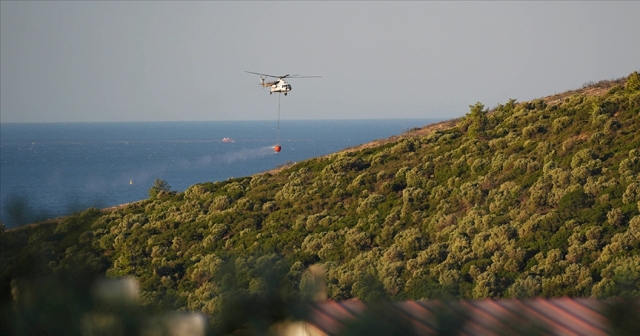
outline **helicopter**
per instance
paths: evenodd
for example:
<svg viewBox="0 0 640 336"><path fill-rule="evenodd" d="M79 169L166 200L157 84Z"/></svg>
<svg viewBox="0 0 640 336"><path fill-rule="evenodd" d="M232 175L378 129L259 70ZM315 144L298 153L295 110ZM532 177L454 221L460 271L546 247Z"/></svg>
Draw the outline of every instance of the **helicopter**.
<svg viewBox="0 0 640 336"><path fill-rule="evenodd" d="M270 95L274 93L282 93L286 96L288 92L292 90L292 86L284 78L319 78L322 76L306 76L292 75L288 74L281 76L277 76L246 71L244 71L251 74L260 75L260 85L264 87L270 87ZM264 80L269 77L277 79L277 80L268 82Z"/></svg>

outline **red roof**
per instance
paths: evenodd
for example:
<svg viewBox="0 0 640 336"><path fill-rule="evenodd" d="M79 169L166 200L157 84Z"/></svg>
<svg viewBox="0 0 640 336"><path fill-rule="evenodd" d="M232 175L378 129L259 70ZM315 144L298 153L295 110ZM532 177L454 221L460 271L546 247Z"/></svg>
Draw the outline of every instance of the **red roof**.
<svg viewBox="0 0 640 336"><path fill-rule="evenodd" d="M640 335L640 299L633 300L613 299L600 300L592 298L567 298L497 299L446 301L430 300L378 303L365 303L357 300L338 302L329 300L314 303L307 321L326 335L334 335L346 329L361 327L365 324L409 328L410 333L419 334L505 335L530 334L561 335L608 335L616 332L615 328L633 328L632 334Z"/></svg>

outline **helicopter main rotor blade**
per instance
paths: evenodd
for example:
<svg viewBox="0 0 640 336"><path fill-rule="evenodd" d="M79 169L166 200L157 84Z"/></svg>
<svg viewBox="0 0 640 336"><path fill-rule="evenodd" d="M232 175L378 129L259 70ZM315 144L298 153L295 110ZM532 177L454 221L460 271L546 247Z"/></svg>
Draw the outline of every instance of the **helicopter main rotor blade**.
<svg viewBox="0 0 640 336"><path fill-rule="evenodd" d="M288 76L288 78L321 78L321 76L305 76L291 75L293 76Z"/></svg>
<svg viewBox="0 0 640 336"><path fill-rule="evenodd" d="M279 78L281 77L277 76L265 74L253 72L245 71L246 72L251 74L255 74L257 75L269 77L275 78Z"/></svg>
<svg viewBox="0 0 640 336"><path fill-rule="evenodd" d="M308 76L292 75L288 74L281 76L272 75L260 73L245 71L246 72L252 74L274 78L282 79L287 78L321 78L321 76Z"/></svg>

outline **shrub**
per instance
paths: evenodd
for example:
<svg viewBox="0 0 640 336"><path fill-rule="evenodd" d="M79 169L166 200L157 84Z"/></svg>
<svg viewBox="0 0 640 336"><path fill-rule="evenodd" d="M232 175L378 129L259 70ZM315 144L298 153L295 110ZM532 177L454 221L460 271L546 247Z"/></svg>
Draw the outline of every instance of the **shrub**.
<svg viewBox="0 0 640 336"><path fill-rule="evenodd" d="M375 209L377 206L385 201L385 196L383 195L373 193L366 198L361 201L360 204L357 209L357 214L361 214L365 213L371 209Z"/></svg>
<svg viewBox="0 0 640 336"><path fill-rule="evenodd" d="M627 186L627 187L622 197L623 203L626 204L631 204L640 201L640 183L632 183Z"/></svg>
<svg viewBox="0 0 640 336"><path fill-rule="evenodd" d="M615 119L611 119L607 121L604 126L604 133L609 134L611 134L618 130L622 127L621 123L617 120Z"/></svg>
<svg viewBox="0 0 640 336"><path fill-rule="evenodd" d="M210 211L221 211L227 209L231 203L231 199L229 196L225 195L221 195L216 197L210 207Z"/></svg>
<svg viewBox="0 0 640 336"><path fill-rule="evenodd" d="M269 202L264 203L262 207L262 211L265 213L272 213L278 209L276 208L278 208L276 203L272 201L267 201Z"/></svg>
<svg viewBox="0 0 640 336"><path fill-rule="evenodd" d="M542 281L540 276L532 276L530 275L525 278L516 279L512 286L509 287L508 292L511 297L520 298L529 298L536 297L540 295L542 290L541 285Z"/></svg>
<svg viewBox="0 0 640 336"><path fill-rule="evenodd" d="M536 124L528 126L527 126L522 129L522 133L524 138L529 139L531 139L537 135L546 133L547 130L545 126L541 124Z"/></svg>
<svg viewBox="0 0 640 336"><path fill-rule="evenodd" d="M630 92L635 92L640 91L640 74L636 71L632 72L627 78L627 80L625 86L626 90Z"/></svg>
<svg viewBox="0 0 640 336"><path fill-rule="evenodd" d="M614 208L616 209L613 209L607 213L607 219L609 224L613 226L617 227L621 226L624 222L625 218L623 211L619 208Z"/></svg>
<svg viewBox="0 0 640 336"><path fill-rule="evenodd" d="M628 154L628 157L622 160L619 165L618 171L623 179L632 180L640 171L640 150L636 149L631 149Z"/></svg>
<svg viewBox="0 0 640 336"><path fill-rule="evenodd" d="M568 126L571 124L571 118L567 116L566 116L555 119L552 124L552 128L553 132L558 133L562 131Z"/></svg>
<svg viewBox="0 0 640 336"><path fill-rule="evenodd" d="M411 152L415 150L415 145L410 141L406 139L402 139L398 144L391 148L391 153L397 155L403 154L409 152Z"/></svg>
<svg viewBox="0 0 640 336"><path fill-rule="evenodd" d="M573 212L579 209L585 208L591 205L591 201L587 194L580 187L580 189L573 191L567 193L561 198L558 206L560 210L567 210L565 211Z"/></svg>

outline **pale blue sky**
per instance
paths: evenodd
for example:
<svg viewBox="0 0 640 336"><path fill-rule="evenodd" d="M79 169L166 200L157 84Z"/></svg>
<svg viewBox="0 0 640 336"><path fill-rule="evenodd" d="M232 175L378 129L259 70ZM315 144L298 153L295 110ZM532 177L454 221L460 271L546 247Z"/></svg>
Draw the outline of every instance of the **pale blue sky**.
<svg viewBox="0 0 640 336"><path fill-rule="evenodd" d="M279 99L258 85L259 78L244 71L278 74L322 75L321 79L290 79L293 91L282 99L282 119L451 118L466 114L469 105L479 101L490 107L513 98L523 101L579 87L585 82L622 77L640 68L640 2L222 2L13 2L1 1L0 122L174 121L275 119Z"/></svg>

